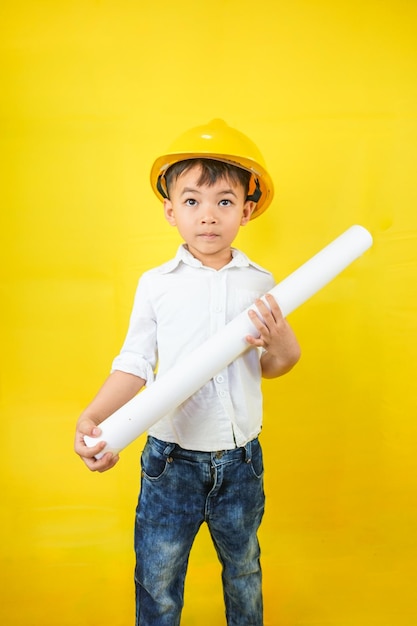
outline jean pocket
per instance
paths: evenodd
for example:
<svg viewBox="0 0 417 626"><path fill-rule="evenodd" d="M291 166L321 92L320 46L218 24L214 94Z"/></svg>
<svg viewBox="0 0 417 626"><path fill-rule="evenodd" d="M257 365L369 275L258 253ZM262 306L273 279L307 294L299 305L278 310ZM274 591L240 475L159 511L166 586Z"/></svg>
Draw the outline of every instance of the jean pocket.
<svg viewBox="0 0 417 626"><path fill-rule="evenodd" d="M172 459L159 452L147 443L141 457L141 462L142 476L152 481L156 481L161 479L167 471L170 463Z"/></svg>
<svg viewBox="0 0 417 626"><path fill-rule="evenodd" d="M248 464L251 469L253 475L258 479L262 478L264 471L263 458L262 449L258 442L258 444L252 447L251 454L251 458Z"/></svg>

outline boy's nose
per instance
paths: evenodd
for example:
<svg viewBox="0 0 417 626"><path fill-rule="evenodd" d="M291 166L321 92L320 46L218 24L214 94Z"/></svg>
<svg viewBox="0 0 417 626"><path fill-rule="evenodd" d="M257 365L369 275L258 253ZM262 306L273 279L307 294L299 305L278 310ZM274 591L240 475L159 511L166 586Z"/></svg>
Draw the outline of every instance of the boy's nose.
<svg viewBox="0 0 417 626"><path fill-rule="evenodd" d="M208 224L209 223L216 223L217 219L214 212L209 210L205 211L207 212L204 212L201 219L202 223Z"/></svg>

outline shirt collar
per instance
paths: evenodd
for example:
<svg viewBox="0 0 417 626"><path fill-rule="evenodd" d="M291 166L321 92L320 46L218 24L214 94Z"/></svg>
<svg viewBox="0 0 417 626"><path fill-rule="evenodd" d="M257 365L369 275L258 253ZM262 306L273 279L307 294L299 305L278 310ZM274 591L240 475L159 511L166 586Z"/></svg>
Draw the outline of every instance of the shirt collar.
<svg viewBox="0 0 417 626"><path fill-rule="evenodd" d="M204 268L205 266L188 251L185 244L181 244L178 249L175 257L163 265L160 269L161 273L169 273L173 271L182 263L192 267ZM268 273L265 269L253 262L241 251L235 248L231 248L232 258L230 262L219 271L227 268L228 269L232 267L245 267L252 266L264 272Z"/></svg>

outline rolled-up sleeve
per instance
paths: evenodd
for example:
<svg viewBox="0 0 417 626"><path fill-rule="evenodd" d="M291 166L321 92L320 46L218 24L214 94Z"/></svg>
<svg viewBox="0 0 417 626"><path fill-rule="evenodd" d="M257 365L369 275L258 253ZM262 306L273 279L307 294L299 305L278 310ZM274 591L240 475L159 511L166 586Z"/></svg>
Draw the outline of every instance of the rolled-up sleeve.
<svg viewBox="0 0 417 626"><path fill-rule="evenodd" d="M148 276L145 273L140 280L137 288L134 303L127 334L120 353L114 360L112 364L112 371L118 370L135 375L144 379L148 387L154 381L155 375L155 371L158 355L156 335L156 321L149 294L150 285Z"/></svg>

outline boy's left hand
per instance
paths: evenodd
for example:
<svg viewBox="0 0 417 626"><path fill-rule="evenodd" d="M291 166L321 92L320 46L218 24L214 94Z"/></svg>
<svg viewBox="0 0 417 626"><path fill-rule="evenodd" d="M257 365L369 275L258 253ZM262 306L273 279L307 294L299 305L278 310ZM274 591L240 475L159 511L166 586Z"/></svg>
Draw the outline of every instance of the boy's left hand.
<svg viewBox="0 0 417 626"><path fill-rule="evenodd" d="M264 348L265 352L261 357L262 375L268 378L272 378L286 373L296 364L300 357L301 353L300 347L294 333L286 320L283 316L279 306L271 294L266 294L265 299L268 302L270 309L261 298L255 301L255 305L263 319L263 322L253 309L249 310L248 314L252 322L260 333L260 337L247 336L246 341L252 346Z"/></svg>

